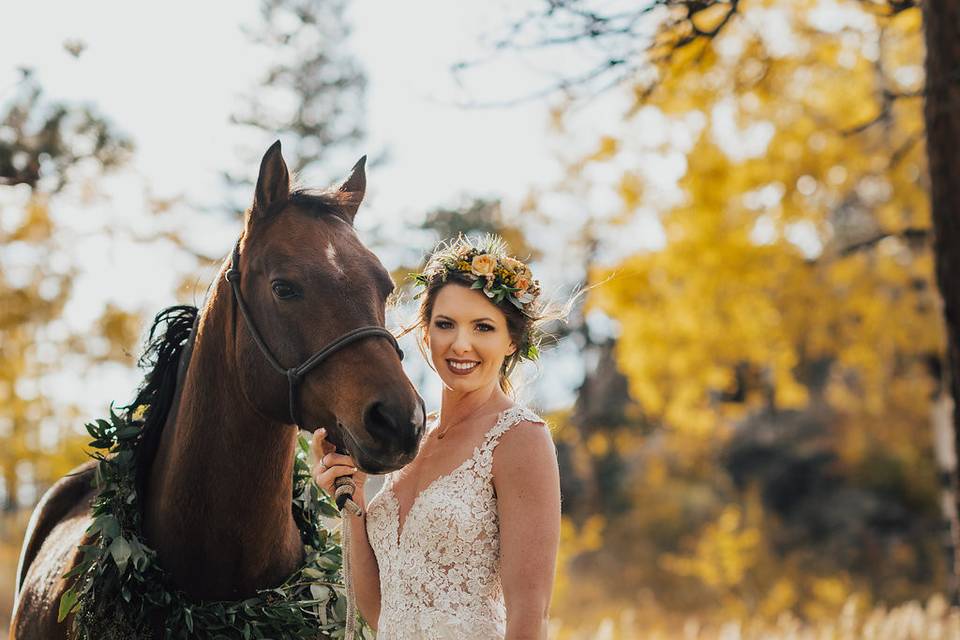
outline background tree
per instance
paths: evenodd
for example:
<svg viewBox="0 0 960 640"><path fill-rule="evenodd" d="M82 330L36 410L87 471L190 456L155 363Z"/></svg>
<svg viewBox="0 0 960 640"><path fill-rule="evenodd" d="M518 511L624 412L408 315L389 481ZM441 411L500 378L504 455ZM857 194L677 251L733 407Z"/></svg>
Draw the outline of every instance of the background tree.
<svg viewBox="0 0 960 640"><path fill-rule="evenodd" d="M919 11L909 6L849 2L827 17L815 2L667 2L612 15L592 10L590 3L560 1L514 27L504 47L554 47L576 41L597 44L599 65L558 85L588 95L617 84L633 98L624 119L574 163L560 191L570 191L570 175L580 177L579 192L619 196L620 219L656 218L663 232L661 247L634 252L610 270L596 269L595 278L614 277L592 293L592 304L617 322L616 360L636 405L595 422L582 447L611 477L592 513L571 523L568 591L581 602L610 597L599 575L624 574L618 593L648 592L671 610L701 609L713 602L739 616L772 616L792 608L813 617L835 612L852 591L888 601L906 598L946 583L937 555L937 488L930 442L930 415L942 388L943 321L934 283L923 118L922 30ZM680 196L665 193L657 169L681 162ZM588 382L618 377L598 368Z"/></svg>
<svg viewBox="0 0 960 640"><path fill-rule="evenodd" d="M90 332L73 330L61 317L70 298L81 260L70 249L76 239L63 227L56 211L71 190L125 164L133 144L91 107L46 99L37 77L29 70L23 70L21 79L0 112L0 270L0 424L0 498L4 512L0 522L0 565L12 577L30 506L49 485L85 458L84 449L88 439L76 430L83 423L77 408L59 400L54 378L66 361L88 370L105 361L125 359L137 337L140 317L117 307L107 305ZM8 616L13 583L6 580L0 589L0 620Z"/></svg>
<svg viewBox="0 0 960 640"><path fill-rule="evenodd" d="M283 139L285 157L292 172L299 175L318 173L304 183L324 184L342 173L342 168L327 166L333 151L363 139L366 77L347 47L350 29L344 17L346 3L341 0L326 2L319 0L263 0L260 4L260 22L247 31L251 42L259 46L271 61L258 85L247 98L246 106L231 117L234 123L262 132L267 139ZM233 208L241 212L247 205L245 198L251 184L250 179L226 173L227 184L237 188L239 205ZM247 166L260 157L263 144L247 149Z"/></svg>
<svg viewBox="0 0 960 640"><path fill-rule="evenodd" d="M542 11L534 11L512 25L497 47L508 51L545 50L573 44L584 46L577 61L582 67L535 91L533 95L545 95L560 90L579 97L595 95L613 86L630 86L641 101L652 94L677 68L676 59L697 65L708 43L719 39L726 30L749 23L758 15L776 13L783 3L730 0L671 0L612 10L602 4L577 0L550 1ZM938 353L930 360L940 377L936 403L954 416L950 423L934 422L950 432L934 439L941 446L950 443L951 450L938 455L946 501L942 509L949 525L947 550L952 571L950 591L957 603L960 571L957 480L956 459L960 444L960 386L955 375L958 338L958 301L948 284L960 274L960 265L955 256L960 242L951 219L956 209L956 178L960 172L960 154L955 143L960 130L955 109L948 108L958 100L957 64L958 9L948 2L923 3L925 45L925 82L911 69L912 82L892 82L882 63L875 65L883 82L876 83L875 113L846 132L852 134L877 125L884 126L903 99L925 98L924 126L902 141L902 147L890 149L892 165L922 138L926 138L929 167L932 219L928 228L899 228L902 237L921 237L933 230L935 264L947 334L946 353ZM840 3L831 19L842 22L841 13L853 6L882 21L906 14L918 20L920 3L913 0L863 0L855 3ZM870 227L860 228L863 242L870 244L885 236L885 230L872 238ZM842 40L850 34L841 29L833 35ZM850 221L833 220L838 230Z"/></svg>

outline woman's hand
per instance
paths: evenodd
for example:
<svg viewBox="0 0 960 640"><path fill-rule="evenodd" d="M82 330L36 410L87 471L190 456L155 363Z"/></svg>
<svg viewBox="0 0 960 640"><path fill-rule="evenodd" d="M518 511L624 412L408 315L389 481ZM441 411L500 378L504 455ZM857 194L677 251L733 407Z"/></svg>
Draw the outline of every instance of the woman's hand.
<svg viewBox="0 0 960 640"><path fill-rule="evenodd" d="M312 474L317 484L331 496L335 495L334 483L336 478L344 476L352 476L356 487L354 494L354 501L365 507L364 485L367 475L356 468L356 463L351 456L336 453L334 445L326 440L326 431L323 427L314 431L311 448L314 459L312 467Z"/></svg>

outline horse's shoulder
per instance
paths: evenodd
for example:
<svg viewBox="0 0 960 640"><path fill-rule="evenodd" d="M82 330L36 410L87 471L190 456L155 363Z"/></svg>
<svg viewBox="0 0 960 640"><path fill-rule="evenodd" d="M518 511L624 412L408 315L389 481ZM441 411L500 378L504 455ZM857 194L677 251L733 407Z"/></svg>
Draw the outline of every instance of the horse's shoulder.
<svg viewBox="0 0 960 640"><path fill-rule="evenodd" d="M45 492L32 513L24 538L25 542L22 550L17 573L17 588L22 587L23 581L29 568L47 537L56 525L83 503L88 502L83 498L92 497L92 480L97 461L92 459L78 466L56 482Z"/></svg>

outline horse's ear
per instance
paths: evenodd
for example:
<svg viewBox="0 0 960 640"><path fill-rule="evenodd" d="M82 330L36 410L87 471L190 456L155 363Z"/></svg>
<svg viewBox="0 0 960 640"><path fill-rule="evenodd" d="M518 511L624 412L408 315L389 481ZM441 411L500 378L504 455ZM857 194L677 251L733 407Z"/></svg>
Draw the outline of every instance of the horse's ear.
<svg viewBox="0 0 960 640"><path fill-rule="evenodd" d="M252 216L259 216L264 214L272 204L288 198L290 189L290 179L288 170L281 153L281 144L278 139L266 152L261 162L254 198Z"/></svg>
<svg viewBox="0 0 960 640"><path fill-rule="evenodd" d="M365 155L358 160L352 169L350 175L342 185L338 188L338 198L344 211L352 222L363 199L365 192L366 183L365 170L366 157Z"/></svg>

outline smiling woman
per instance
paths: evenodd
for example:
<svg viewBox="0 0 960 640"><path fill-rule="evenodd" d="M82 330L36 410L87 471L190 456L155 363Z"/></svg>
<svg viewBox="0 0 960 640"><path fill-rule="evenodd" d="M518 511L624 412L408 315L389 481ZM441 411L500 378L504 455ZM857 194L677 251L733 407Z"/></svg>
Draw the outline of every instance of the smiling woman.
<svg viewBox="0 0 960 640"><path fill-rule="evenodd" d="M417 323L407 331L420 330L422 352L443 383L441 410L434 415L413 463L387 475L382 490L370 502L356 529L365 533L351 539L352 572L360 611L383 640L407 640L417 638L545 638L559 537L560 495L556 450L544 421L530 409L513 403L508 376L520 358L537 358L540 326L546 316L539 302L539 285L526 264L509 256L501 239L490 236L475 244L463 237L439 246L416 281L425 287ZM336 454L321 438L318 484L330 491L335 477L356 474L353 458ZM353 498L367 503L361 489Z"/></svg>

